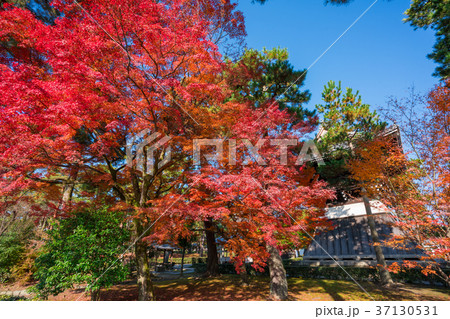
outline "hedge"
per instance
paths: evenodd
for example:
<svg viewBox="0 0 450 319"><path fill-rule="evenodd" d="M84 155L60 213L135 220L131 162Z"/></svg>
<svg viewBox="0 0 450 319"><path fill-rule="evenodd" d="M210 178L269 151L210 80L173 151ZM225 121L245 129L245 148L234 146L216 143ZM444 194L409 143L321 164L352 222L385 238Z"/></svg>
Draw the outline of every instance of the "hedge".
<svg viewBox="0 0 450 319"><path fill-rule="evenodd" d="M287 277L299 278L322 279L345 280L349 279L348 275L339 267L322 266L314 267L310 266L294 265L286 261L285 266ZM403 271L396 273L390 273L395 282L412 283L419 283L428 282L434 285L441 285L445 283L438 277L434 275L425 276L418 268L413 269L404 269ZM376 268L347 267L343 267L349 275L358 281L368 281L379 282L380 278ZM234 265L230 263L219 264L219 274L237 274ZM251 275L257 275L268 276L268 269L266 268L264 272L257 272L250 264L246 264L247 272ZM193 266L196 272L201 274L206 272L206 264L194 264ZM450 274L450 269L444 269L445 274Z"/></svg>

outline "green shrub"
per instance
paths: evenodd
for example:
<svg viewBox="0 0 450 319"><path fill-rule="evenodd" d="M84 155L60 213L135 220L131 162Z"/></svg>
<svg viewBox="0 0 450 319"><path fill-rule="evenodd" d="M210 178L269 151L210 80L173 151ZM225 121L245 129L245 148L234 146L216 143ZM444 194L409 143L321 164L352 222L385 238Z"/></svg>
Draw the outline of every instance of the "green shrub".
<svg viewBox="0 0 450 319"><path fill-rule="evenodd" d="M198 258L192 257L192 264L206 264L207 260L207 258L205 257L196 257Z"/></svg>
<svg viewBox="0 0 450 319"><path fill-rule="evenodd" d="M296 265L287 261L285 264L285 269L288 277L295 277L313 279L322 279L345 280L350 279L346 273L339 267L322 266L316 267ZM439 282L444 283L441 279L436 276L432 275L425 276L418 268L414 269L404 269L400 272L396 273L391 273L393 280L397 282L412 283L421 283L426 280L432 284ZM356 281L368 281L379 282L380 279L377 268L367 268L343 267ZM219 264L219 273L224 274L237 274L234 265L230 263ZM251 275L268 275L269 273L267 267L262 273L255 270L250 264L246 264L247 273ZM197 273L201 274L206 272L207 268L205 264L194 264L193 266L196 272ZM448 274L450 274L450 269L443 270Z"/></svg>
<svg viewBox="0 0 450 319"><path fill-rule="evenodd" d="M0 295L0 301L23 301L28 300L27 298L14 296L4 295Z"/></svg>
<svg viewBox="0 0 450 319"><path fill-rule="evenodd" d="M0 236L0 282L4 283L12 279L12 273L13 267L17 265L23 258L26 251L26 247L33 235L34 224L31 220L19 219L14 221L7 231Z"/></svg>
<svg viewBox="0 0 450 319"><path fill-rule="evenodd" d="M124 246L130 237L129 229L123 228L124 214L110 211L105 207L98 210L93 209L80 211L68 218L54 224L52 230L48 231L49 239L43 248L43 252L36 260L37 271L36 276L39 281L34 290L39 298L46 298L50 295L56 295L69 288L73 288L75 284L87 284L86 290L91 292L92 299L97 299L99 290L126 279L129 268L117 259L124 250Z"/></svg>
<svg viewBox="0 0 450 319"><path fill-rule="evenodd" d="M343 280L350 279L348 275L339 267L322 266L318 267L314 267L295 265L285 266L288 277L293 277L310 278ZM406 268L397 273L391 273L392 278L395 282L412 283L422 283L423 281L427 281L433 284L439 282L444 283L441 279L436 276L432 275L425 276L419 268ZM349 275L358 281L370 281L379 282L380 280L378 270L375 268L367 268L343 267ZM450 272L450 268L445 270L448 275Z"/></svg>

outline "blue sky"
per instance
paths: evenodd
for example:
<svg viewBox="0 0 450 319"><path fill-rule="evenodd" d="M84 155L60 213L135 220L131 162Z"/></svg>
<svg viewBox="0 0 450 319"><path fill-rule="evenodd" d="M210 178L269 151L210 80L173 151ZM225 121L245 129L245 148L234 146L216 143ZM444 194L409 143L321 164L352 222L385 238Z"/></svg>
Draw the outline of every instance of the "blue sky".
<svg viewBox="0 0 450 319"><path fill-rule="evenodd" d="M381 105L385 105L389 96L403 97L407 95L408 88L414 85L416 92L426 93L439 81L431 75L435 68L435 64L426 58L434 43L434 32L430 30L415 30L408 24L402 22L404 12L409 6L410 0L379 0L328 52L308 72L304 87L310 90L312 97L306 107L314 108L315 104L321 103L321 94L323 87L329 80L342 81L342 86L359 90L364 102L371 105L374 109ZM287 48L290 55L289 60L298 69L306 68L312 63L372 4L375 0L357 0L346 6L325 6L323 0L270 0L264 5L252 4L250 0L240 0L238 8L244 13L247 30L247 47L257 49L277 47Z"/></svg>

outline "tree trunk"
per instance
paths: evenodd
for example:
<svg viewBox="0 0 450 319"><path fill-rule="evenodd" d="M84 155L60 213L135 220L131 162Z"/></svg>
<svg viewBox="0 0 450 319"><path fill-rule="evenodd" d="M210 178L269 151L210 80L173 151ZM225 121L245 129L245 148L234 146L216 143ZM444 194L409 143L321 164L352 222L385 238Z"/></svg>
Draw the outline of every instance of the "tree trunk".
<svg viewBox="0 0 450 319"><path fill-rule="evenodd" d="M270 298L276 300L286 300L288 296L288 287L285 269L280 256L279 251L276 247L268 244L266 244L266 248L270 256L269 255L268 263L270 275Z"/></svg>
<svg viewBox="0 0 450 319"><path fill-rule="evenodd" d="M243 287L244 285L245 287L249 285L249 280L248 273L246 267L245 262L241 265L240 270L240 276Z"/></svg>
<svg viewBox="0 0 450 319"><path fill-rule="evenodd" d="M137 271L138 297L138 301L147 301L154 300L154 294L153 285L151 279L151 275L147 252L147 246L140 238L135 244L135 251ZM143 231L143 227L141 221L137 220L134 220L136 236L136 238L140 236Z"/></svg>
<svg viewBox="0 0 450 319"><path fill-rule="evenodd" d="M65 182L64 181L63 188L63 192L60 207L61 208L67 207L71 205L74 190L76 181L78 176L78 172L79 168L77 167L72 169L70 173L70 174Z"/></svg>
<svg viewBox="0 0 450 319"><path fill-rule="evenodd" d="M371 233L372 243L373 241L377 262L377 267L380 274L381 284L384 285L390 285L394 283L389 272L387 269L387 266L380 242L378 234L376 229L375 222L371 209L369 200L366 194L365 188L362 191L364 203L368 221L369 226Z"/></svg>
<svg viewBox="0 0 450 319"><path fill-rule="evenodd" d="M63 206L70 205L70 204L72 200L74 188L74 183L69 180L69 181L66 182L63 188L62 204Z"/></svg>
<svg viewBox="0 0 450 319"><path fill-rule="evenodd" d="M217 247L215 239L214 223L210 217L209 219L204 221L205 230L207 245L207 269L206 276L219 276L218 256Z"/></svg>
<svg viewBox="0 0 450 319"><path fill-rule="evenodd" d="M180 277L184 276L183 275L184 260L185 256L186 247L183 247L182 251L181 266Z"/></svg>
<svg viewBox="0 0 450 319"><path fill-rule="evenodd" d="M446 286L449 287L450 287L450 276L447 275L442 269L439 265L435 265L434 269L435 268L437 272L439 277L444 280Z"/></svg>

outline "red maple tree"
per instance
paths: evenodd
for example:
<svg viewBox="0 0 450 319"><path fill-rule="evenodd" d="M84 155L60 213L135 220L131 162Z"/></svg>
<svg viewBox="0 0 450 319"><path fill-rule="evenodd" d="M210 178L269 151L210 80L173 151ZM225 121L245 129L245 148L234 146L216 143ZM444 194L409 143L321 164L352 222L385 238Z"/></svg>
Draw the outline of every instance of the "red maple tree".
<svg viewBox="0 0 450 319"><path fill-rule="evenodd" d="M36 194L42 197L41 211L56 217L71 211L74 205L88 204L93 201L112 202L129 211L134 223L136 241L135 252L138 271L139 300L154 299L145 245L140 236L153 220L141 210L154 205L159 198L165 198L166 204L180 195L181 176L186 168L185 151L193 138L209 131L215 116L207 107L221 102L223 98L219 75L223 66L218 48L221 35L238 42L245 33L242 16L230 1L209 0L125 1L87 1L70 3L56 0L53 4L61 14L54 25L47 25L38 20L27 10L4 5L0 13L0 78L0 106L2 115L0 121L0 195L13 201L18 199L36 202ZM136 161L126 166L126 141L144 130L172 136L171 144L176 151L173 160L159 168L158 159L164 155L162 150L156 152L155 172L139 171Z"/></svg>

